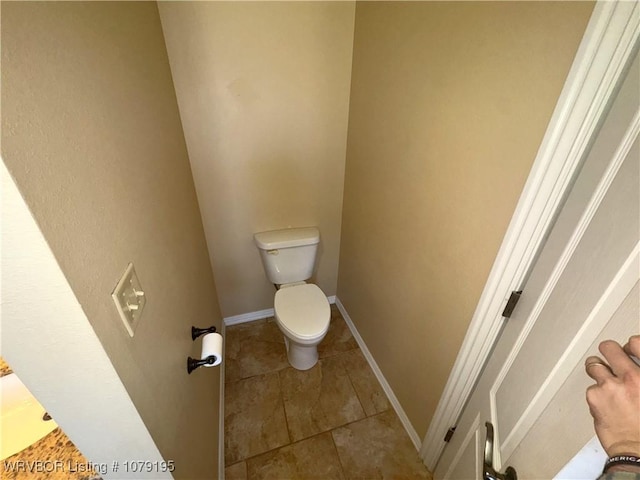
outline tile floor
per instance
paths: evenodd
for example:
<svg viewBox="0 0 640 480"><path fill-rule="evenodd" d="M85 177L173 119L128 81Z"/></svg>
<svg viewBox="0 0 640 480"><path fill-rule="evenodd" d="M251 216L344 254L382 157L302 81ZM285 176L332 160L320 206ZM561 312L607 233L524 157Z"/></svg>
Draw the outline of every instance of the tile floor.
<svg viewBox="0 0 640 480"><path fill-rule="evenodd" d="M225 405L225 472L227 480L242 479L252 480L263 479L431 479L431 475L422 464L414 447L337 308L332 304L331 324L327 335L319 347L320 362L309 371L298 371L289 366L282 334L272 318L232 326L226 328Z"/></svg>

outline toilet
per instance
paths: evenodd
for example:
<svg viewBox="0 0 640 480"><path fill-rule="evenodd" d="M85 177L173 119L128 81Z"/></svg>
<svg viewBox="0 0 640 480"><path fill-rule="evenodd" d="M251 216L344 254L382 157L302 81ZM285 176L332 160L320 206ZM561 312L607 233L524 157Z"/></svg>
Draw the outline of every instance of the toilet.
<svg viewBox="0 0 640 480"><path fill-rule="evenodd" d="M284 336L289 363L298 370L306 370L312 368L318 361L317 347L328 331L330 320L330 307L326 296L317 285L304 282L312 277L320 237L319 230L314 227L294 228L256 233L254 239L259 251L267 278L277 287L274 300L274 307L276 323Z"/></svg>

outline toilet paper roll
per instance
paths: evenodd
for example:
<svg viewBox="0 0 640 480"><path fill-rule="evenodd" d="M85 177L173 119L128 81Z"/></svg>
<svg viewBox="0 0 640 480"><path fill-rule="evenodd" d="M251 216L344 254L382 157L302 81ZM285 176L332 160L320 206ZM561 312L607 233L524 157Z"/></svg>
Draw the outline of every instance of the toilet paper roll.
<svg viewBox="0 0 640 480"><path fill-rule="evenodd" d="M213 354L216 358L216 361L212 364L205 364L204 367L210 367L219 365L222 361L223 347L223 337L218 333L210 333L203 336L202 345L202 350L201 359L205 359Z"/></svg>

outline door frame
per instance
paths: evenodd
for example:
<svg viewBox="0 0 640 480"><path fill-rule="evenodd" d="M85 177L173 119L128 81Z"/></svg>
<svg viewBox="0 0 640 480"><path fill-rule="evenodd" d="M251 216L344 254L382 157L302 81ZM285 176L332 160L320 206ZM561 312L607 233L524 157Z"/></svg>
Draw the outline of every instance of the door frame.
<svg viewBox="0 0 640 480"><path fill-rule="evenodd" d="M502 313L511 292L520 290L560 210L600 124L604 119L628 66L640 44L640 3L621 1L597 1L529 175L473 316L459 352L420 450L420 455L427 467L433 471L446 444L444 440L448 430L456 423L500 332L503 321Z"/></svg>

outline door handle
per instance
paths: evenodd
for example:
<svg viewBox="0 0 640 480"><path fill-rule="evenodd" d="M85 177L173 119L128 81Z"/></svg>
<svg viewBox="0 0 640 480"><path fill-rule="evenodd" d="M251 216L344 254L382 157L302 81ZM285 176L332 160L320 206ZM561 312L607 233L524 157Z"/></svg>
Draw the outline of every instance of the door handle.
<svg viewBox="0 0 640 480"><path fill-rule="evenodd" d="M485 423L487 434L486 432L486 437L484 453L483 476L483 480L517 480L517 474L515 469L511 466L507 467L505 473L498 473L493 467L494 430L493 425L489 422Z"/></svg>

